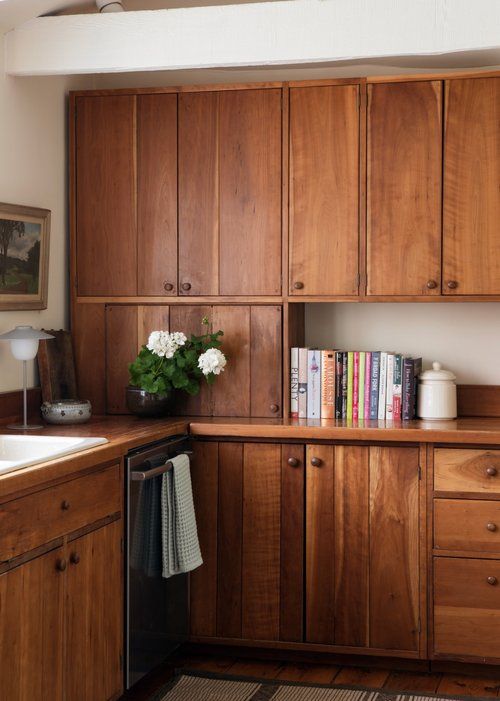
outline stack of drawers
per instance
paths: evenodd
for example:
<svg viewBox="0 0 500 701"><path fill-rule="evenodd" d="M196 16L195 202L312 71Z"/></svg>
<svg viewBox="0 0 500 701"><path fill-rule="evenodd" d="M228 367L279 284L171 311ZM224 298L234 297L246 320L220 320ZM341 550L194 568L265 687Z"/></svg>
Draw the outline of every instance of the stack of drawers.
<svg viewBox="0 0 500 701"><path fill-rule="evenodd" d="M434 452L433 531L433 556L434 656L497 662L500 658L500 450L444 448L437 448Z"/></svg>

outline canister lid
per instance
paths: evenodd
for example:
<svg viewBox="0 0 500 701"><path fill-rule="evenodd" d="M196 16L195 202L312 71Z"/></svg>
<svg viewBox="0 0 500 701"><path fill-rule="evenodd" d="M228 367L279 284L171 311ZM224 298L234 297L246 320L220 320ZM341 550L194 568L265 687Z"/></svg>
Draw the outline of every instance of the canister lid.
<svg viewBox="0 0 500 701"><path fill-rule="evenodd" d="M434 361L432 364L432 369L427 370L423 372L419 375L419 380L449 381L453 381L457 379L454 373L450 371L442 369L441 363Z"/></svg>

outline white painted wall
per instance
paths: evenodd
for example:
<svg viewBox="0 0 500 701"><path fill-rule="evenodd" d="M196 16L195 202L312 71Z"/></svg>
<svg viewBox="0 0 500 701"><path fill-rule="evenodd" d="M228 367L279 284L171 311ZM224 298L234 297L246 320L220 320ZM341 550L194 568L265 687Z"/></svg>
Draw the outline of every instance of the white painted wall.
<svg viewBox="0 0 500 701"><path fill-rule="evenodd" d="M394 351L423 357L424 367L429 367L433 360L437 360L456 373L458 382L464 384L500 384L500 303L369 303L365 304L340 303L336 304L306 304L306 345L338 349Z"/></svg>
<svg viewBox="0 0 500 701"><path fill-rule="evenodd" d="M48 308L42 311L10 312L0 312L0 333L20 324L29 324L39 328L66 328L68 319L67 211L66 100L67 89L84 85L82 79L69 78L15 79L5 75L3 69L3 41L0 35L0 201L15 204L22 204L50 209L52 213L50 252ZM21 364L12 358L8 343L0 343L0 392L13 390L21 387ZM34 362L29 370L29 386L35 385Z"/></svg>

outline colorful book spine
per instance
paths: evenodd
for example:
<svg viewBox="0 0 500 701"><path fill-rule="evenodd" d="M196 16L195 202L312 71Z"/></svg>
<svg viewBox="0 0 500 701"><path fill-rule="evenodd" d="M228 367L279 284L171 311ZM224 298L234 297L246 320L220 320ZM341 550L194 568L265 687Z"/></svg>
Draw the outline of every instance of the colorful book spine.
<svg viewBox="0 0 500 701"><path fill-rule="evenodd" d="M380 357L380 370L379 387L378 410L378 420L385 420L386 402L387 376L387 352L381 352Z"/></svg>
<svg viewBox="0 0 500 701"><path fill-rule="evenodd" d="M335 419L342 419L342 378L343 370L342 357L343 355L341 351L337 351L335 354L335 365L336 369L335 386Z"/></svg>
<svg viewBox="0 0 500 701"><path fill-rule="evenodd" d="M308 348L299 348L299 365L298 382L299 380L298 389L298 410L299 418L307 418L307 356Z"/></svg>
<svg viewBox="0 0 500 701"><path fill-rule="evenodd" d="M359 352L359 397L358 401L359 405L358 418L362 420L364 419L364 405L365 383L365 373L366 353L362 351L363 352Z"/></svg>
<svg viewBox="0 0 500 701"><path fill-rule="evenodd" d="M353 420L358 421L359 417L359 352L355 351L353 354Z"/></svg>
<svg viewBox="0 0 500 701"><path fill-rule="evenodd" d="M394 368L393 398L393 420L401 420L402 414L402 356L399 354L395 355Z"/></svg>
<svg viewBox="0 0 500 701"><path fill-rule="evenodd" d="M413 395L413 417L416 419L418 414L417 410L418 400L418 392L419 376L422 371L422 358L414 358Z"/></svg>
<svg viewBox="0 0 500 701"><path fill-rule="evenodd" d="M370 419L370 396L371 376L371 372L372 352L365 352L365 377L364 400L364 417L365 421Z"/></svg>
<svg viewBox="0 0 500 701"><path fill-rule="evenodd" d="M316 349L308 350L307 383L307 419L317 419L321 418L321 351Z"/></svg>
<svg viewBox="0 0 500 701"><path fill-rule="evenodd" d="M413 388L414 368L414 359L410 357L406 357L403 361L403 371L402 404L402 416L403 420L410 420L414 418Z"/></svg>
<svg viewBox="0 0 500 701"><path fill-rule="evenodd" d="M348 356L347 352L343 352L342 357L342 419L346 420L347 416L347 408L348 386Z"/></svg>
<svg viewBox="0 0 500 701"><path fill-rule="evenodd" d="M346 417L348 421L352 421L353 417L353 390L354 368L354 354L352 351L348 351L347 354L347 412Z"/></svg>
<svg viewBox="0 0 500 701"><path fill-rule="evenodd" d="M299 370L298 366L299 360L299 349L296 347L291 348L290 363L290 414L291 418L298 418L299 414L298 404L299 392L299 383L298 374Z"/></svg>
<svg viewBox="0 0 500 701"><path fill-rule="evenodd" d="M378 419L378 399L379 393L380 371L380 352L372 352L371 357L371 370L370 393L370 419L374 420Z"/></svg>
<svg viewBox="0 0 500 701"><path fill-rule="evenodd" d="M336 372L335 351L322 350L321 353L321 405L320 418L325 419L333 419L335 416L335 378Z"/></svg>
<svg viewBox="0 0 500 701"><path fill-rule="evenodd" d="M393 420L393 394L394 372L394 366L395 354L387 354L387 374L386 397L386 420Z"/></svg>

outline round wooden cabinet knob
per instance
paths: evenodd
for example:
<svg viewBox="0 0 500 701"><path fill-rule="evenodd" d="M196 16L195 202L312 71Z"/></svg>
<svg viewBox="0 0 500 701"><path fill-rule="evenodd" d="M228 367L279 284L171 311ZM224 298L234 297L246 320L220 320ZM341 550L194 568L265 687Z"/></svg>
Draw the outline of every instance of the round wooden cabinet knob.
<svg viewBox="0 0 500 701"><path fill-rule="evenodd" d="M299 290L304 288L304 286L303 282L299 281L298 281L293 284L294 289Z"/></svg>
<svg viewBox="0 0 500 701"><path fill-rule="evenodd" d="M449 280L447 283L447 287L450 289L456 289L458 286L458 282L453 280Z"/></svg>
<svg viewBox="0 0 500 701"><path fill-rule="evenodd" d="M496 585L498 581L496 577L492 576L488 576L490 577L487 577L487 582L488 584L493 586Z"/></svg>
<svg viewBox="0 0 500 701"><path fill-rule="evenodd" d="M191 288L191 284L187 282L183 283L182 282L181 289L184 291L189 291Z"/></svg>
<svg viewBox="0 0 500 701"><path fill-rule="evenodd" d="M70 509L70 505L69 501L65 500L61 503L61 509L66 511Z"/></svg>
<svg viewBox="0 0 500 701"><path fill-rule="evenodd" d="M273 413L277 413L279 410L279 406L276 404L271 404L270 407L270 411Z"/></svg>
<svg viewBox="0 0 500 701"><path fill-rule="evenodd" d="M490 467L486 468L486 474L491 477L496 476L498 472L496 468L494 467Z"/></svg>
<svg viewBox="0 0 500 701"><path fill-rule="evenodd" d="M322 461L320 458L314 457L311 460L311 465L315 467L318 467L322 465Z"/></svg>
<svg viewBox="0 0 500 701"><path fill-rule="evenodd" d="M300 463L298 459L293 457L289 457L287 461L288 465L292 467L298 467Z"/></svg>
<svg viewBox="0 0 500 701"><path fill-rule="evenodd" d="M431 279L427 281L427 288L430 289L434 289L437 287L437 283L435 280Z"/></svg>
<svg viewBox="0 0 500 701"><path fill-rule="evenodd" d="M73 564L77 565L80 561L80 556L77 552L73 552L70 556L70 562Z"/></svg>
<svg viewBox="0 0 500 701"><path fill-rule="evenodd" d="M174 285L173 284L169 282L165 282L163 286L165 291L168 292L172 291L174 289Z"/></svg>
<svg viewBox="0 0 500 701"><path fill-rule="evenodd" d="M56 563L56 569L61 572L65 571L67 566L67 564L66 559L62 558L60 559L58 559Z"/></svg>
<svg viewBox="0 0 500 701"><path fill-rule="evenodd" d="M497 526L495 523L489 522L486 527L490 532L494 532L497 530Z"/></svg>

